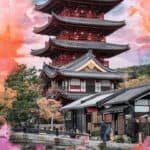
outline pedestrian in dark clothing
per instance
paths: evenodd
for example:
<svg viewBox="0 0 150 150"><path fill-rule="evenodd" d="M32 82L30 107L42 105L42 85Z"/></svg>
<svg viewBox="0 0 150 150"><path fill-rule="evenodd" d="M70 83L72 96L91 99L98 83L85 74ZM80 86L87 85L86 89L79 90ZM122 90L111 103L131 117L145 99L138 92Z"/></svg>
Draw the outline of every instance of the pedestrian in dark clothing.
<svg viewBox="0 0 150 150"><path fill-rule="evenodd" d="M113 132L110 122L107 126L105 133L106 137L106 140L109 140L107 141L112 140L112 136Z"/></svg>
<svg viewBox="0 0 150 150"><path fill-rule="evenodd" d="M106 134L107 125L103 120L100 125L100 136L104 144L105 142L106 144L107 139Z"/></svg>

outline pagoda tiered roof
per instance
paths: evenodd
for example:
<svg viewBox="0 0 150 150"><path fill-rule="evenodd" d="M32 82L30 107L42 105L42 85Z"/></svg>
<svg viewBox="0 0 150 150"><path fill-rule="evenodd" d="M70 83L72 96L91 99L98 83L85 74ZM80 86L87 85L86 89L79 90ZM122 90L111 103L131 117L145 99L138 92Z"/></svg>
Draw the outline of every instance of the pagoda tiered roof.
<svg viewBox="0 0 150 150"><path fill-rule="evenodd" d="M89 30L93 31L94 29L98 32L102 33L103 35L107 35L113 32L121 27L123 27L125 25L125 21L115 21L103 20L90 18L72 17L60 16L52 12L52 17L49 17L48 19L48 23L42 27L34 28L34 32L40 34L56 35L60 33L61 31L70 29L71 31L74 28L80 28L80 30L84 29L85 31L87 28L88 32Z"/></svg>
<svg viewBox="0 0 150 150"><path fill-rule="evenodd" d="M96 7L99 11L104 12L104 13L110 10L124 0L49 0L45 3L40 5L36 5L36 10L41 11L47 13L51 13L52 10L59 11L63 9L63 7L67 5L67 4L71 4L72 6L77 5L85 5L92 6Z"/></svg>
<svg viewBox="0 0 150 150"><path fill-rule="evenodd" d="M57 57L62 53L68 55L66 54L75 53L85 54L89 49L93 50L93 53L102 57L100 58L107 58L112 57L128 50L129 50L129 46L127 45L112 44L103 42L84 41L70 40L62 40L51 38L50 37L49 44L47 42L45 48L37 50L32 50L31 54L37 56L45 56L53 58Z"/></svg>
<svg viewBox="0 0 150 150"><path fill-rule="evenodd" d="M55 67L45 64L44 63L43 69L43 73L45 73L48 78L54 79L60 77L73 77L77 78L100 79L120 80L124 80L125 77L129 78L133 78L134 76L134 74L132 73L126 73L118 72L109 68L105 67L96 60L95 56L89 50L89 52L76 60L64 66L59 68ZM93 60L96 65L100 68L101 68L101 71L88 71L78 70L82 65L87 63L89 60Z"/></svg>

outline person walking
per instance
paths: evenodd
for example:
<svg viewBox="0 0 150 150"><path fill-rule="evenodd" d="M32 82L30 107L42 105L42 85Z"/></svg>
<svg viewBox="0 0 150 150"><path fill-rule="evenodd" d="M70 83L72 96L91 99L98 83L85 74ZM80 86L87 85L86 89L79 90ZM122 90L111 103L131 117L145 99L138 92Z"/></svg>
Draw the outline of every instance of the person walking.
<svg viewBox="0 0 150 150"><path fill-rule="evenodd" d="M107 128L105 132L106 140L109 140L107 141L111 140L112 141L113 140L113 136L111 135L113 135L113 131L111 125L111 123L108 123L107 126Z"/></svg>
<svg viewBox="0 0 150 150"><path fill-rule="evenodd" d="M107 125L103 120L100 124L100 134L101 140L102 140L105 145L107 140L106 133Z"/></svg>

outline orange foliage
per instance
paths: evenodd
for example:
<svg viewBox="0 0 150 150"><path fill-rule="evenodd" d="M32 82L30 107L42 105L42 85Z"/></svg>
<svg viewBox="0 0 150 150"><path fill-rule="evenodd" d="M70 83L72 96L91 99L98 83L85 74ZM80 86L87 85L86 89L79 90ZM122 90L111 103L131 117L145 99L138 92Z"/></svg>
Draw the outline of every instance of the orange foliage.
<svg viewBox="0 0 150 150"><path fill-rule="evenodd" d="M42 98L38 100L37 103L37 104L39 108L39 113L40 117L46 120L50 120L52 117L53 115L54 117L54 119L57 120L62 118L61 113L60 114L59 110L61 106L60 102L56 101L57 100L51 99Z"/></svg>
<svg viewBox="0 0 150 150"><path fill-rule="evenodd" d="M8 108L11 108L12 106L12 104L16 96L16 91L13 90L9 88L5 88L1 83L0 86L0 105L2 105Z"/></svg>
<svg viewBox="0 0 150 150"><path fill-rule="evenodd" d="M0 127L6 123L6 121L4 117L0 116Z"/></svg>

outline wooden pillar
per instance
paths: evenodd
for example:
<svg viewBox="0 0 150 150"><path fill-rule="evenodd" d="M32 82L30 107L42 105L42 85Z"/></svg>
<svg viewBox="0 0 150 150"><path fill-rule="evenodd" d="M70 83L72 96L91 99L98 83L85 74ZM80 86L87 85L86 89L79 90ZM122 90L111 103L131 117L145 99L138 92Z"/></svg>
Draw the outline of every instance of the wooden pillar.
<svg viewBox="0 0 150 150"><path fill-rule="evenodd" d="M87 129L86 124L87 120L86 122L86 115L85 110L82 110L82 132L85 133L86 133L87 130L85 129Z"/></svg>

